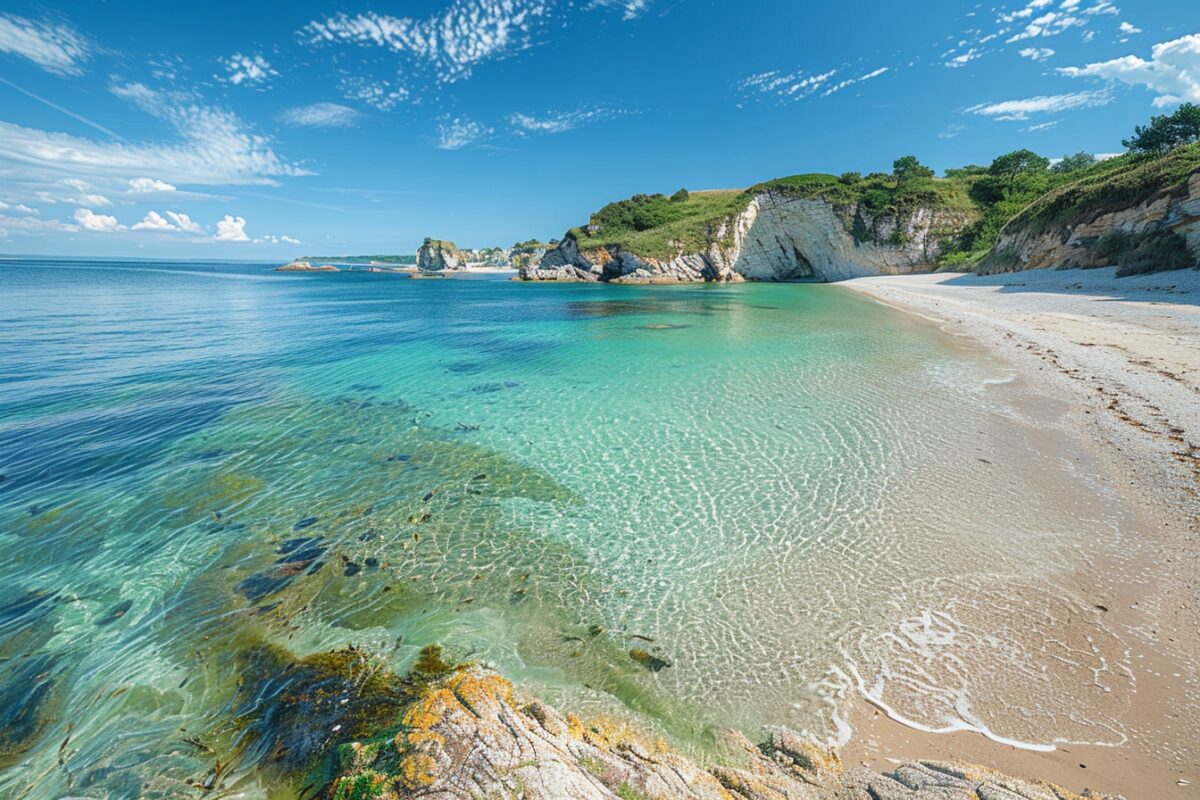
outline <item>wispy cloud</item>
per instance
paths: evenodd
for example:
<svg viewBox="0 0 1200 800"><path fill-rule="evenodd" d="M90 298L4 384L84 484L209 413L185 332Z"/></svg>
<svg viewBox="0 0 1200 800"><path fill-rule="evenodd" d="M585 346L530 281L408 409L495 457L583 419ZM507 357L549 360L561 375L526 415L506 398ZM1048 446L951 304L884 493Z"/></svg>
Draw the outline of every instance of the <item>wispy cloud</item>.
<svg viewBox="0 0 1200 800"><path fill-rule="evenodd" d="M547 17L551 0L456 0L442 12L422 19L384 15L370 12L353 15L342 14L308 23L300 33L312 45L347 43L384 48L405 58L408 74L414 70L429 71L439 82L453 82L469 76L474 68L487 61L506 57L529 46L533 30Z"/></svg>
<svg viewBox="0 0 1200 800"><path fill-rule="evenodd" d="M643 14L648 8L650 4L648 0L593 0L592 7L616 8L622 10L622 19L626 21L635 19Z"/></svg>
<svg viewBox="0 0 1200 800"><path fill-rule="evenodd" d="M129 192L136 193L177 192L177 187L169 183L160 180L144 177L129 180Z"/></svg>
<svg viewBox="0 0 1200 800"><path fill-rule="evenodd" d="M49 72L60 75L80 75L83 71L81 64L89 59L94 49L89 39L64 22L35 21L9 13L2 13L0 17L0 51L24 57Z"/></svg>
<svg viewBox="0 0 1200 800"><path fill-rule="evenodd" d="M19 185L28 198L44 202L70 202L92 207L109 203L106 194L124 195L181 184L274 184L279 177L307 175L311 173L277 154L266 137L259 135L232 112L204 104L193 95L156 90L139 83L114 84L109 91L168 124L176 133L171 140L134 143L49 131L0 121L0 169L14 185ZM65 194L63 185L75 190Z"/></svg>
<svg viewBox="0 0 1200 800"><path fill-rule="evenodd" d="M258 85L279 74L261 54L245 55L241 53L237 53L221 61L227 73L223 79L235 85Z"/></svg>
<svg viewBox="0 0 1200 800"><path fill-rule="evenodd" d="M447 150L456 150L461 149L492 134L492 129L478 122L467 119L455 118L443 121L439 126L439 140L436 146L440 149Z"/></svg>
<svg viewBox="0 0 1200 800"><path fill-rule="evenodd" d="M821 73L792 72L788 73L775 70L750 75L739 82L738 87L741 92L748 95L759 94L771 95L786 100L798 100L812 95L824 87L831 78L837 74L838 70L834 69Z"/></svg>
<svg viewBox="0 0 1200 800"><path fill-rule="evenodd" d="M1021 129L1022 132L1038 132L1051 129L1057 126L1060 122L1060 120L1053 120L1028 126Z"/></svg>
<svg viewBox="0 0 1200 800"><path fill-rule="evenodd" d="M871 71L836 81L832 80L844 70L834 69L819 73L813 73L801 71L785 72L774 70L748 76L738 83L738 90L746 96L767 95L786 101L800 100L818 94L822 97L827 97L851 86L880 76L890 71L891 67L881 67Z"/></svg>
<svg viewBox="0 0 1200 800"><path fill-rule="evenodd" d="M54 219L41 219L31 216L25 216L19 217L0 214L0 230L4 230L6 234L12 232L28 236L38 236L50 233L73 233L79 230L79 226Z"/></svg>
<svg viewBox="0 0 1200 800"><path fill-rule="evenodd" d="M1157 94L1153 104L1160 107L1187 101L1200 103L1200 33L1187 36L1153 45L1149 60L1132 55L1079 67L1060 68L1059 73L1072 77L1090 78L1143 86Z"/></svg>
<svg viewBox="0 0 1200 800"><path fill-rule="evenodd" d="M408 99L411 93L406 87L397 85L387 80L378 80L356 75L344 77L340 82L339 87L345 99L359 101L367 104L381 111L387 111L395 105Z"/></svg>
<svg viewBox="0 0 1200 800"><path fill-rule="evenodd" d="M1020 50L1019 55L1024 58L1039 62L1047 60L1055 55L1055 50L1046 47L1040 48L1028 47Z"/></svg>
<svg viewBox="0 0 1200 800"><path fill-rule="evenodd" d="M1033 46L1037 41L1057 37L1069 31L1079 31L1084 42L1091 41L1095 36L1097 25L1111 25L1116 30L1114 19L1121 11L1111 0L1030 0L1016 9L1000 8L990 22L979 22L974 19L976 12L971 12L971 26L963 32L942 56L947 67L958 67L989 54L1007 50L1010 45L1021 45L1020 56L1037 61L1045 60L1055 53L1050 48ZM1127 23L1121 23L1121 32Z"/></svg>
<svg viewBox="0 0 1200 800"><path fill-rule="evenodd" d="M1042 96L977 105L966 109L967 113L980 115L1003 121L1012 120L1027 120L1030 114L1053 113L1106 105L1111 101L1112 97L1110 93L1103 91L1090 91Z"/></svg>
<svg viewBox="0 0 1200 800"><path fill-rule="evenodd" d="M549 112L538 115L515 113L509 115L508 121L519 135L538 133L554 134L566 132L583 126L604 118L623 115L623 111L604 108L590 108L588 109L579 109L567 112Z"/></svg>
<svg viewBox="0 0 1200 800"><path fill-rule="evenodd" d="M347 106L331 102L317 102L309 105L291 108L286 110L280 114L280 119L290 125L308 127L351 127L356 124L360 116L359 112Z"/></svg>
<svg viewBox="0 0 1200 800"><path fill-rule="evenodd" d="M825 89L822 93L822 97L828 96L840 91L851 86L880 76L888 72L890 68L886 67L882 67L856 77L845 79L834 84Z"/></svg>

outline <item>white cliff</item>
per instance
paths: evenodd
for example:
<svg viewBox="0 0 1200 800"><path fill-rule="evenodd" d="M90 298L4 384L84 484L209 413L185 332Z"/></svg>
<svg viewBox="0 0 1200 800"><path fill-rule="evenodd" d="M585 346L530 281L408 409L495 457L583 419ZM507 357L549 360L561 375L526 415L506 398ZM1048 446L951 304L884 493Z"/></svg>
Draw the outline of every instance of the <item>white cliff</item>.
<svg viewBox="0 0 1200 800"><path fill-rule="evenodd" d="M941 252L941 239L960 230L971 218L963 211L921 207L898 216L874 216L859 207L840 209L823 200L791 197L771 190L755 195L737 216L720 222L710 236L710 245L700 252L681 252L669 259L648 258L614 244L582 251L571 235L543 257L539 266L521 269L520 277L525 280L596 280L633 283L755 280L760 281L806 280L829 281L877 274L899 274L930 269Z"/></svg>

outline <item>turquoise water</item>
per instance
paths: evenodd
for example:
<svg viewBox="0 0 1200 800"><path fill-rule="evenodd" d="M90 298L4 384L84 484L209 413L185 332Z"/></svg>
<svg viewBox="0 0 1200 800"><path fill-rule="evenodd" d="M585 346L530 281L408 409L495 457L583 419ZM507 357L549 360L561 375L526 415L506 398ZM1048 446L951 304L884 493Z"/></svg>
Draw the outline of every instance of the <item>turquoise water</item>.
<svg viewBox="0 0 1200 800"><path fill-rule="evenodd" d="M629 714L700 753L711 725L736 725L756 737L764 726L785 725L833 740L846 736L844 698L861 690L919 725L975 727L1030 743L1111 737L1122 694L1122 643L1100 626L1072 634L1056 627L1088 603L1057 587L1057 572L1123 521L1075 487L1075 468L1002 476L994 465L1032 452L1032 423L996 389L1012 373L925 324L836 287L816 285L656 286L524 285L496 279L420 281L382 274L276 274L263 264L42 261L0 261L0 474L0 794L6 797L176 797L221 761L224 790L247 797L288 796L272 701L295 690L296 660L349 645L369 663L404 671L424 644L441 643L450 659L484 659L525 686L578 710ZM1087 714L1063 715L1061 663L1118 689Z"/></svg>

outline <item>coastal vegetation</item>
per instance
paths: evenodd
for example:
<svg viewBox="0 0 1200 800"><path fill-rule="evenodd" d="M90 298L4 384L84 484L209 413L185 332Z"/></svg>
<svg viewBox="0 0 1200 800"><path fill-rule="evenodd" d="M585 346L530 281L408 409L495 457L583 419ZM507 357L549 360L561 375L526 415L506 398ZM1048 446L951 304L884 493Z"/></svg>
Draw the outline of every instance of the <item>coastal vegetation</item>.
<svg viewBox="0 0 1200 800"><path fill-rule="evenodd" d="M856 241L904 245L903 225L884 226L885 236L876 235L874 221L882 219L901 220L922 209L955 212L956 224L938 232L941 242L938 268L974 269L991 255L1003 231L1076 224L1087 214L1137 204L1161 192L1179 192L1200 165L1200 107L1186 103L1171 115L1155 116L1147 126L1137 126L1124 154L1104 159L1082 151L1053 160L1025 148L1000 155L987 164L947 169L941 177L911 154L895 159L891 172L793 175L765 181L744 189L697 191L681 189L672 194L639 194L606 205L591 215L587 223L568 232L582 251L613 246L648 258L667 259L684 252L704 252L713 245L729 246L732 239L732 221L757 197L767 193L784 198L820 200L832 205ZM1107 245L1109 252L1138 253L1128 268L1141 271L1150 260L1165 264L1184 263L1187 250L1177 251L1182 237L1158 235L1135 242L1115 239ZM1160 254L1176 249L1169 259Z"/></svg>

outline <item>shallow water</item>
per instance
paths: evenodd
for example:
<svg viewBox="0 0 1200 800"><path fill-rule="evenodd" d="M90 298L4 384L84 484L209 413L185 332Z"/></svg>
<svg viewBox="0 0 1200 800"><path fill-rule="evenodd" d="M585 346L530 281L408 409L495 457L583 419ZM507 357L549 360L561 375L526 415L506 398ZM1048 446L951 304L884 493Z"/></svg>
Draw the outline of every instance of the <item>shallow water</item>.
<svg viewBox="0 0 1200 800"><path fill-rule="evenodd" d="M1084 468L1053 451L1048 434L996 388L1010 373L926 324L837 288L817 285L656 286L520 285L497 279L418 281L382 274L275 274L265 264L45 261L0 261L0 474L0 793L7 797L175 797L221 759L224 789L264 797L280 722L270 702L289 691L287 662L351 644L374 663L405 670L424 644L441 643L453 659L482 659L545 695L584 710L632 712L685 747L702 753L711 725L736 725L756 738L764 726L785 725L835 741L847 735L841 711L847 692L861 691L918 727L973 727L1035 747L1059 741L1120 742L1132 685L1127 645L1063 579L1098 549L1118 545L1128 521Z"/></svg>

